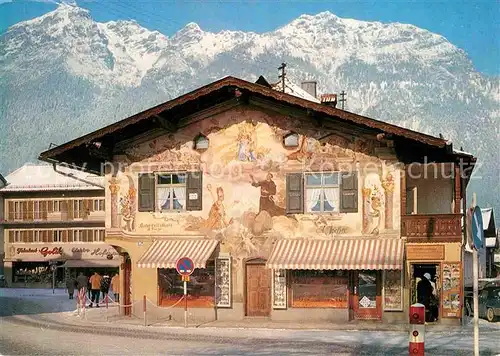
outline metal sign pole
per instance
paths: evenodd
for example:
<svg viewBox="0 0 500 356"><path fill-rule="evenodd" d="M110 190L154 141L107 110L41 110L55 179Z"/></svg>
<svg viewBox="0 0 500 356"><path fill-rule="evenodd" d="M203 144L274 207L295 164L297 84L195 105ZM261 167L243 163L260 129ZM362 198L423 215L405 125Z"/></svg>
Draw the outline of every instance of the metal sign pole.
<svg viewBox="0 0 500 356"><path fill-rule="evenodd" d="M183 277L184 283L183 281L184 289L184 297L185 301L184 314L184 326L186 329L188 325L187 318L188 305L187 300L187 282L185 277Z"/></svg>
<svg viewBox="0 0 500 356"><path fill-rule="evenodd" d="M476 248L473 248L473 312L474 334L474 355L479 356L479 320L478 290L478 252Z"/></svg>
<svg viewBox="0 0 500 356"><path fill-rule="evenodd" d="M50 266L52 267L52 272L53 270L52 277L52 284L53 294L55 294L55 283L56 269L54 265Z"/></svg>

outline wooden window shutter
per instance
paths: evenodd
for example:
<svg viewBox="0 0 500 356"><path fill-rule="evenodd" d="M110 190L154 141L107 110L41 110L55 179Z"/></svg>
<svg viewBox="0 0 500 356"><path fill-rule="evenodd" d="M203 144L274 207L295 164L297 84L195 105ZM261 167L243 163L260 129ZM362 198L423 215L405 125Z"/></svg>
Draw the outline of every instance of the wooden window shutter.
<svg viewBox="0 0 500 356"><path fill-rule="evenodd" d="M34 201L29 201L28 204L28 220L34 220Z"/></svg>
<svg viewBox="0 0 500 356"><path fill-rule="evenodd" d="M149 212L155 210L155 175L150 173L145 174L139 174L138 185L138 211L143 212Z"/></svg>
<svg viewBox="0 0 500 356"><path fill-rule="evenodd" d="M39 205L40 213L40 218L44 220L48 219L47 218L47 201L40 201Z"/></svg>
<svg viewBox="0 0 500 356"><path fill-rule="evenodd" d="M28 203L29 202L26 201L22 202L22 220L28 220Z"/></svg>
<svg viewBox="0 0 500 356"><path fill-rule="evenodd" d="M50 200L52 201L48 201L48 213L53 213L54 211L54 201Z"/></svg>
<svg viewBox="0 0 500 356"><path fill-rule="evenodd" d="M203 209L202 205L203 185L203 172L199 171L197 172L188 172L187 175L186 201L186 210L190 211L201 210Z"/></svg>
<svg viewBox="0 0 500 356"><path fill-rule="evenodd" d="M340 212L345 212L345 213L358 211L358 177L357 172L343 172L341 175L340 198Z"/></svg>
<svg viewBox="0 0 500 356"><path fill-rule="evenodd" d="M14 202L10 201L9 203L8 201L8 215L7 219L10 221L13 221L15 218L15 207Z"/></svg>
<svg viewBox="0 0 500 356"><path fill-rule="evenodd" d="M68 242L68 232L67 230L63 230L62 233L62 242Z"/></svg>
<svg viewBox="0 0 500 356"><path fill-rule="evenodd" d="M291 174L287 174L286 179L286 214L302 214L304 211L304 179L302 173L293 173Z"/></svg>
<svg viewBox="0 0 500 356"><path fill-rule="evenodd" d="M44 230L43 233L43 242L49 242L49 230Z"/></svg>
<svg viewBox="0 0 500 356"><path fill-rule="evenodd" d="M11 243L15 242L14 241L15 232L13 231L9 231L9 242Z"/></svg>

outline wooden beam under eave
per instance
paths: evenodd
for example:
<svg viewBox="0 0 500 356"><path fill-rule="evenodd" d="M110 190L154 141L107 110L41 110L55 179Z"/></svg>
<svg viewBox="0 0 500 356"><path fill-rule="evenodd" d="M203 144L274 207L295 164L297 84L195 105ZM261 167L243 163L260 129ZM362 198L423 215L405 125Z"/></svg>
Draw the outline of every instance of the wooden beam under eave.
<svg viewBox="0 0 500 356"><path fill-rule="evenodd" d="M197 122L214 116L224 112L232 109L242 104L242 101L238 98L234 98L229 100L228 100L203 110L197 112L193 114L182 117L179 121L177 125L177 129L182 128Z"/></svg>
<svg viewBox="0 0 500 356"><path fill-rule="evenodd" d="M153 115L153 117L160 126L165 130L169 132L174 132L178 129L176 125L174 124L169 120L161 116L157 115Z"/></svg>

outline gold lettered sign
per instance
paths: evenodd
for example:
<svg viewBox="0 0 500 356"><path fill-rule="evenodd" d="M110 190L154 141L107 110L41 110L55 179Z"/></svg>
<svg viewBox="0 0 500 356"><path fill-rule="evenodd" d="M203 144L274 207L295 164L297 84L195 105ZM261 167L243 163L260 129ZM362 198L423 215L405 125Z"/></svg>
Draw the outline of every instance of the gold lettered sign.
<svg viewBox="0 0 500 356"><path fill-rule="evenodd" d="M407 245L406 250L407 248L407 260L444 260L445 254L445 246L441 244L424 245L418 244L420 245Z"/></svg>

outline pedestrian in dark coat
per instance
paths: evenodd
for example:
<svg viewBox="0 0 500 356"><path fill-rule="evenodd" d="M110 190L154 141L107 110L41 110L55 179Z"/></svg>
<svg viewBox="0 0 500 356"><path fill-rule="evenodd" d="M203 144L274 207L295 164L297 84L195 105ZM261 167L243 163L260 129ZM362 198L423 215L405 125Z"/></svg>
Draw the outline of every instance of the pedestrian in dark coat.
<svg viewBox="0 0 500 356"><path fill-rule="evenodd" d="M73 277L69 277L66 281L66 285L69 296L69 299L74 299L73 294L74 296L75 284L76 282L74 278Z"/></svg>

